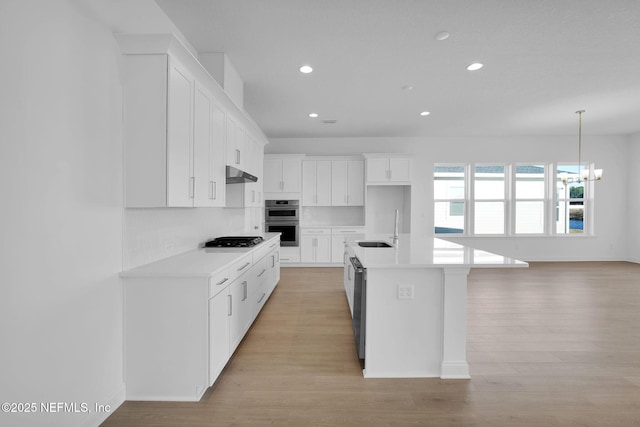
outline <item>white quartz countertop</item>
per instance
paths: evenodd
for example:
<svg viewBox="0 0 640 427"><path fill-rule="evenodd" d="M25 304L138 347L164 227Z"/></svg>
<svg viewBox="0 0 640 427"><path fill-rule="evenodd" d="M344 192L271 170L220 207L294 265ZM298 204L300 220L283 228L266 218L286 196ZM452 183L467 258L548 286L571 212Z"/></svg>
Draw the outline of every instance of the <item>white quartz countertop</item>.
<svg viewBox="0 0 640 427"><path fill-rule="evenodd" d="M257 251L273 243L274 240L279 239L281 233L265 233L261 236L266 240L258 245L248 248L199 248L121 272L120 276L125 278L130 277L209 277L238 260L249 253Z"/></svg>
<svg viewBox="0 0 640 427"><path fill-rule="evenodd" d="M370 248L360 247L356 242L361 241L384 241L391 244L393 239L388 235L375 235L367 234L364 239L353 238L346 240L350 250L358 259L364 267L369 269L382 268L450 268L457 267L472 268L529 267L526 262L436 238L432 236L419 236L408 234L400 234L398 246L389 248Z"/></svg>

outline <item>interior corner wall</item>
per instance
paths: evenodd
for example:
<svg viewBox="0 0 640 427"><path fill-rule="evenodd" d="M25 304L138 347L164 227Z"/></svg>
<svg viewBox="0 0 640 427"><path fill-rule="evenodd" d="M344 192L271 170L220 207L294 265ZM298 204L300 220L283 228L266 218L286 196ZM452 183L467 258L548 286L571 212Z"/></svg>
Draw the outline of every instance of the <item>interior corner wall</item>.
<svg viewBox="0 0 640 427"><path fill-rule="evenodd" d="M629 152L627 158L627 177L628 193L626 197L628 205L626 212L626 221L624 221L628 234L627 259L633 262L640 263L640 221L637 220L640 213L640 176L636 172L640 163L640 132L629 137Z"/></svg>
<svg viewBox="0 0 640 427"><path fill-rule="evenodd" d="M272 139L266 147L266 152L272 154L298 153L310 155L344 155L375 152L412 154L413 162L411 229L414 234L433 235L433 167L435 163L476 162L532 162L541 163L577 161L577 146L575 136L563 136L496 137L355 138L294 138ZM594 236L522 237L456 237L455 241L482 249L528 261L565 261L626 260L628 251L627 225L620 219L621 213L627 212L627 177L629 145L627 136L583 136L583 160L595 163L605 171L603 180L595 183L595 232Z"/></svg>
<svg viewBox="0 0 640 427"><path fill-rule="evenodd" d="M0 426L52 426L97 425L116 407L124 400L123 361L122 291L119 276L122 254L122 108L121 53L111 32L82 1L4 0L0 4L0 51L4 60L0 72L0 193L3 199L0 227L0 263L2 296L0 302L0 401L37 405L32 412L0 413ZM102 412L96 410L96 405L104 405Z"/></svg>

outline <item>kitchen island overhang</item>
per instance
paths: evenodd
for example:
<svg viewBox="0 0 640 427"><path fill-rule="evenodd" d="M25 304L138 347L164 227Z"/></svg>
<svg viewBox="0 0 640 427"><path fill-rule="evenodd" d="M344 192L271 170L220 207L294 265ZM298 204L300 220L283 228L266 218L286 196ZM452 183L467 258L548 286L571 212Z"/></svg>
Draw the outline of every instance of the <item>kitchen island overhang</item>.
<svg viewBox="0 0 640 427"><path fill-rule="evenodd" d="M363 375L370 378L438 377L444 379L469 379L470 375L466 356L467 276L472 268L525 268L529 266L526 262L465 246L429 236L406 235L400 235L398 246L388 248L376 248L361 247L355 239L347 240L345 246L345 288L353 317L353 304L354 300L350 258L357 258L365 270L366 290L364 301L366 307L364 364ZM366 240L391 241L389 236L367 235Z"/></svg>

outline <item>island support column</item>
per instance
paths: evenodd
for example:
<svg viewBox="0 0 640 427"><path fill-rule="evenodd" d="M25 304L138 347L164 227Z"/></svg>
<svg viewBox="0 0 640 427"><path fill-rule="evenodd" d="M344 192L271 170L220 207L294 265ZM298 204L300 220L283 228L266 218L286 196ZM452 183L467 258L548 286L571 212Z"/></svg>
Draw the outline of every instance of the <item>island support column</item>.
<svg viewBox="0 0 640 427"><path fill-rule="evenodd" d="M442 348L443 352L440 378L445 379L470 379L469 369L466 357L466 343L467 339L466 328L467 315L466 311L467 305L467 278L470 268L445 268L443 273L444 279L443 300L443 321Z"/></svg>

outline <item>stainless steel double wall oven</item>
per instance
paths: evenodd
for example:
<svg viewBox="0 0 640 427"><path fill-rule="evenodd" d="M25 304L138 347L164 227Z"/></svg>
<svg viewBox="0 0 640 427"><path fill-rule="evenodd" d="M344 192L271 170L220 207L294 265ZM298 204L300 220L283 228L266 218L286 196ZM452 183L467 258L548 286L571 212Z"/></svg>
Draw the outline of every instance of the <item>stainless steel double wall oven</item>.
<svg viewBox="0 0 640 427"><path fill-rule="evenodd" d="M281 238L281 246L299 246L299 200L265 200L265 232L277 232L282 233Z"/></svg>

